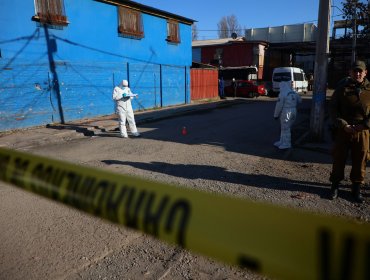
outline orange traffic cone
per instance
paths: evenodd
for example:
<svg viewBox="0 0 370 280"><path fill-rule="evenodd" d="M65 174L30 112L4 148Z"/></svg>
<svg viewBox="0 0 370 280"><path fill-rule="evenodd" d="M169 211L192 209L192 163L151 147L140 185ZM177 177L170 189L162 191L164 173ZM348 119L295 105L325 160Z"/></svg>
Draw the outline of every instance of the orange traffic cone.
<svg viewBox="0 0 370 280"><path fill-rule="evenodd" d="M182 132L182 135L187 135L187 130L185 126L182 128L181 134Z"/></svg>

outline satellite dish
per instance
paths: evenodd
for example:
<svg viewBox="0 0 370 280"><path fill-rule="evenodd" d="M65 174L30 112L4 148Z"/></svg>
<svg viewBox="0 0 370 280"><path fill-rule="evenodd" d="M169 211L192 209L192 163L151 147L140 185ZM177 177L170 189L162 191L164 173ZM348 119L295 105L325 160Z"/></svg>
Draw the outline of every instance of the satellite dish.
<svg viewBox="0 0 370 280"><path fill-rule="evenodd" d="M233 32L231 35L232 39L236 39L237 37L237 33Z"/></svg>

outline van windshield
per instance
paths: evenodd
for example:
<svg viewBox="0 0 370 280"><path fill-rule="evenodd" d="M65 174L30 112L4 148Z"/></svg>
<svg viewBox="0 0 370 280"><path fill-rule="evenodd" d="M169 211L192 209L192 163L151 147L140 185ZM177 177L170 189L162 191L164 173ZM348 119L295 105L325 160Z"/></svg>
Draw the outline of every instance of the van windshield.
<svg viewBox="0 0 370 280"><path fill-rule="evenodd" d="M291 80L291 74L288 72L282 72L280 73L275 73L273 77L273 80L274 82L289 81Z"/></svg>

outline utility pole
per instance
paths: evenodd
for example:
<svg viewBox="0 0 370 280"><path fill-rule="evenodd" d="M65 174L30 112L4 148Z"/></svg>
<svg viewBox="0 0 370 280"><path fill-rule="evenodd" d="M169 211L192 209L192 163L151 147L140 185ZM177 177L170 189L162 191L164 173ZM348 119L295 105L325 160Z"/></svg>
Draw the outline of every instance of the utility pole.
<svg viewBox="0 0 370 280"><path fill-rule="evenodd" d="M323 128L325 108L327 76L327 71L329 48L329 32L330 24L331 4L331 0L320 0L318 18L318 31L316 45L315 67L314 72L314 84L312 101L310 123L310 131L311 139L315 141L321 141L323 137Z"/></svg>

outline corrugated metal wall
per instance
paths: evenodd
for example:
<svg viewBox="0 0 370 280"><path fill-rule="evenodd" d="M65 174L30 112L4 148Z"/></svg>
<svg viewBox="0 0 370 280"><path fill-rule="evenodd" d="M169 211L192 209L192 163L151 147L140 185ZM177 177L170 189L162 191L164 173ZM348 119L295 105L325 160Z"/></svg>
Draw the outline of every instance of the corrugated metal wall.
<svg viewBox="0 0 370 280"><path fill-rule="evenodd" d="M4 131L57 122L88 118L110 114L114 113L114 103L112 99L112 89L124 79L128 79L133 92L139 94L138 98L133 99L132 105L134 110L140 110L165 106L188 103L190 100L188 74L189 76L189 67L167 66L145 63L101 63L97 64L87 63L68 63L56 66L57 77L50 71L46 63L27 65L11 65L15 69L3 70L0 76L0 131ZM57 85L60 93L59 99L54 86ZM25 72L19 69L28 69Z"/></svg>
<svg viewBox="0 0 370 280"><path fill-rule="evenodd" d="M112 88L123 79L128 79L133 92L138 93L140 98L134 99L133 106L134 110L139 110L172 105L190 103L191 35L191 25L179 21L180 43L176 44L167 42L167 22L165 18L147 13L142 14L146 34L140 40L117 35L117 6L96 1L76 0L64 0L69 25L62 27L44 27L30 18L35 12L34 1L15 0L4 2L0 10L0 23L4 26L1 31L0 46L0 131L4 131L61 122L68 122L80 119L96 117L114 113L114 103L112 99ZM17 17L11 16L13 11L17 11Z"/></svg>
<svg viewBox="0 0 370 280"><path fill-rule="evenodd" d="M191 69L191 100L196 100L214 98L218 98L218 70L212 69Z"/></svg>
<svg viewBox="0 0 370 280"><path fill-rule="evenodd" d="M258 28L254 28L245 30L245 37L248 41L257 40L266 41L271 43L292 42L306 42L315 41L317 36L317 27L312 23L306 23L302 24L298 24L278 26L274 27Z"/></svg>
<svg viewBox="0 0 370 280"><path fill-rule="evenodd" d="M185 100L189 94L186 90L185 85L186 85L185 76L186 71L184 67L162 66L162 106L169 106L171 105L182 104L178 101L182 99L184 104L186 103Z"/></svg>
<svg viewBox="0 0 370 280"><path fill-rule="evenodd" d="M201 62L205 64L211 64L216 60L218 60L218 56L220 56L222 60L222 67L237 66L248 66L253 64L253 44L236 44L234 45L208 46L202 47L201 54Z"/></svg>

